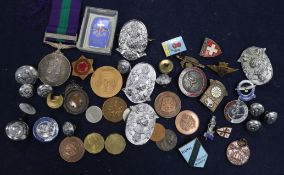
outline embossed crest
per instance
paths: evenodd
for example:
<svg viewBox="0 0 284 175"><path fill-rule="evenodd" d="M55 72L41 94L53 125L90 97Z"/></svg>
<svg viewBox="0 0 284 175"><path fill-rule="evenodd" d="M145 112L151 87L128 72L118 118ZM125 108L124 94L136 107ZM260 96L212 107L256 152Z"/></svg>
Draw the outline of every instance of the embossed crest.
<svg viewBox="0 0 284 175"><path fill-rule="evenodd" d="M137 145L142 145L148 142L148 141L151 137L154 130L155 125L156 121L156 117L157 115L154 110L150 105L143 103L130 107L130 112L127 118L125 133L127 138L132 144Z"/></svg>
<svg viewBox="0 0 284 175"><path fill-rule="evenodd" d="M191 67L193 68L187 68L182 71L179 77L179 87L183 94L190 97L196 97L203 93L207 85L207 79L205 73L200 69L196 67Z"/></svg>
<svg viewBox="0 0 284 175"><path fill-rule="evenodd" d="M242 52L241 56L237 62L241 62L243 70L247 78L252 81L255 85L262 85L268 82L269 82L273 75L273 69L270 61L268 57L265 52L267 48L261 48L253 46L246 49Z"/></svg>
<svg viewBox="0 0 284 175"><path fill-rule="evenodd" d="M137 63L131 71L128 77L124 91L125 94L131 102L136 103L142 103L146 101L150 101L150 96L152 93L154 89L156 78L156 74L155 70L150 64L146 63Z"/></svg>
<svg viewBox="0 0 284 175"><path fill-rule="evenodd" d="M145 50L147 46L148 42L148 35L146 27L142 22L137 20L133 19L124 24L120 32L119 39L119 46L116 50L122 54L122 56L128 60L135 60L143 56L146 56Z"/></svg>

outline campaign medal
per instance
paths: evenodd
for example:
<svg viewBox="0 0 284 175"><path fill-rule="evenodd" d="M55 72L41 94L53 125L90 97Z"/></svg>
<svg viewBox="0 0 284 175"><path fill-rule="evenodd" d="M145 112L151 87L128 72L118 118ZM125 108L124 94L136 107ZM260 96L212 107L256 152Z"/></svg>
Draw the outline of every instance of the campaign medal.
<svg viewBox="0 0 284 175"><path fill-rule="evenodd" d="M129 75L127 79L126 86L123 90L125 94L130 101L134 103L142 103L146 101L150 101L150 96L152 93L154 89L156 78L156 74L155 70L150 64L146 63L139 63L134 66Z"/></svg>
<svg viewBox="0 0 284 175"><path fill-rule="evenodd" d="M200 56L209 58L210 57L214 57L219 56L222 52L220 47L216 42L209 38L205 38L200 52Z"/></svg>
<svg viewBox="0 0 284 175"><path fill-rule="evenodd" d="M205 73L200 69L196 67L191 67L193 68L187 68L182 71L179 77L179 87L183 94L184 94L189 97L197 97L202 94L205 89L207 85L207 79Z"/></svg>
<svg viewBox="0 0 284 175"><path fill-rule="evenodd" d="M182 37L180 36L169 40L162 43L161 43L166 56L167 57L187 50Z"/></svg>
<svg viewBox="0 0 284 175"><path fill-rule="evenodd" d="M256 97L255 93L254 95L255 89L256 86L249 80L242 80L238 85L236 89L239 96L239 99L243 101L249 101L255 98L256 98Z"/></svg>
<svg viewBox="0 0 284 175"><path fill-rule="evenodd" d="M205 91L200 100L203 104L213 112L214 112L224 97L225 96L227 96L227 91L225 87L220 81L216 80L210 79L210 85L206 91Z"/></svg>
<svg viewBox="0 0 284 175"><path fill-rule="evenodd" d="M185 160L188 164L189 166L193 167L202 168L205 166L208 156L208 154L198 139L199 138L196 138L194 139L183 146L179 148L179 152L180 152Z"/></svg>
<svg viewBox="0 0 284 175"><path fill-rule="evenodd" d="M119 46L116 50L121 53L122 56L126 59L132 61L144 56L146 56L145 50L147 46L148 42L148 36L147 29L143 22L133 19L124 24L120 32L119 37Z"/></svg>
<svg viewBox="0 0 284 175"><path fill-rule="evenodd" d="M73 62L72 63L73 70L72 73L73 76L77 76L81 78L83 80L90 74L94 72L93 67L93 59L88 59L83 56L82 55L79 59Z"/></svg>
<svg viewBox="0 0 284 175"><path fill-rule="evenodd" d="M78 85L74 83L72 83L68 85L65 90L64 103L63 105L66 111L71 114L76 115L80 114L86 111L87 108L89 104L89 98L86 92Z"/></svg>
<svg viewBox="0 0 284 175"><path fill-rule="evenodd" d="M258 85L262 85L270 81L273 75L273 69L270 61L268 57L265 52L267 48L261 48L253 46L244 50L238 60L238 62L240 62L242 66L242 68L246 76L253 84Z"/></svg>
<svg viewBox="0 0 284 175"><path fill-rule="evenodd" d="M77 29L79 21L79 16L81 5L81 0L53 0L52 3L50 16L48 26L47 26L44 38L44 43L48 44L53 47L57 48L57 51L47 55L41 60L38 66L39 77L42 82L49 85L54 86L59 86L66 82L69 77L71 73L71 66L69 61L63 54L60 50L63 49L74 48L77 40ZM69 17L72 16L72 18Z"/></svg>
<svg viewBox="0 0 284 175"><path fill-rule="evenodd" d="M246 139L242 138L242 139L235 141L231 142L227 148L226 154L229 161L231 163L234 165L240 166L243 165L249 160L250 156L250 150L248 146L247 141Z"/></svg>
<svg viewBox="0 0 284 175"><path fill-rule="evenodd" d="M242 101L238 99L239 100L235 100L228 102L224 109L224 115L227 120L231 123L235 123L237 124L242 122L247 118L248 114L248 108L246 104Z"/></svg>
<svg viewBox="0 0 284 175"><path fill-rule="evenodd" d="M154 110L150 105L143 103L141 103L130 107L130 112L127 118L125 132L126 137L129 141L130 142L135 145L142 145L148 142L154 130L157 115Z"/></svg>
<svg viewBox="0 0 284 175"><path fill-rule="evenodd" d="M89 47L100 48L106 48L108 44L110 36L111 31L109 30L111 29L110 20L109 18L99 17L95 18L94 18L92 23L91 26L89 37Z"/></svg>

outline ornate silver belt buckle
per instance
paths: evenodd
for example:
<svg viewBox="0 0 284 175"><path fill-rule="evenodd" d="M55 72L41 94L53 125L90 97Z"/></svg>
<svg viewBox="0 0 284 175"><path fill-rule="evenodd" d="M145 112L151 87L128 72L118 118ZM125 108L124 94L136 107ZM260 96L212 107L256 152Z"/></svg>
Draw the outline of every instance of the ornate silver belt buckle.
<svg viewBox="0 0 284 175"><path fill-rule="evenodd" d="M247 78L252 81L253 84L258 85L262 85L268 82L269 82L273 75L273 69L270 61L268 57L265 52L267 48L261 48L253 46L246 49L242 52L241 56L238 60L241 64L244 72Z"/></svg>
<svg viewBox="0 0 284 175"><path fill-rule="evenodd" d="M128 60L135 60L143 56L146 56L145 50L147 46L148 42L148 36L147 29L143 22L133 19L124 24L120 32L119 37L119 46L116 50L121 53L124 58Z"/></svg>
<svg viewBox="0 0 284 175"><path fill-rule="evenodd" d="M126 87L123 90L125 94L131 102L136 103L142 103L146 101L150 101L150 96L152 93L154 89L156 78L156 74L155 70L150 64L146 63L138 63L138 64L134 66L129 75L126 83Z"/></svg>
<svg viewBox="0 0 284 175"><path fill-rule="evenodd" d="M143 103L130 107L130 112L127 117L125 133L127 138L132 144L137 145L142 145L148 142L152 135L155 125L156 121L156 117L157 115L154 110L150 105Z"/></svg>

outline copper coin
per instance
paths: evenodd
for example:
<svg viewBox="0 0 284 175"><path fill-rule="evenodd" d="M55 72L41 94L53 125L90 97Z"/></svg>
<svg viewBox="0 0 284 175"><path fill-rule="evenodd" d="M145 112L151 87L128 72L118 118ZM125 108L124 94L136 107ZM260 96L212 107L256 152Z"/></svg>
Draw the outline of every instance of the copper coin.
<svg viewBox="0 0 284 175"><path fill-rule="evenodd" d="M73 136L71 137L67 137L61 141L59 148L59 152L62 159L68 162L73 163L78 161L84 156L85 150L84 145L81 139L77 137Z"/></svg>
<svg viewBox="0 0 284 175"><path fill-rule="evenodd" d="M192 111L188 110L185 110L181 112L177 115L175 122L176 127L179 132L183 134L188 135L192 134L197 131L197 130L199 127L199 119L197 115L197 114Z"/></svg>
<svg viewBox="0 0 284 175"><path fill-rule="evenodd" d="M126 108L127 110L127 105L125 101L122 98L118 97L114 97L107 99L104 103L102 109L103 115L107 120L115 123L121 121L123 118L123 114L125 110Z"/></svg>
<svg viewBox="0 0 284 175"><path fill-rule="evenodd" d="M170 91L166 91L161 93L156 97L154 105L156 112L161 116L165 118L170 118L174 117L180 112L181 106L181 101L179 97L174 93Z"/></svg>
<svg viewBox="0 0 284 175"><path fill-rule="evenodd" d="M241 139L239 140L231 142L227 148L226 154L228 159L232 164L240 166L244 164L249 160L250 154L250 150L245 139Z"/></svg>
<svg viewBox="0 0 284 175"><path fill-rule="evenodd" d="M165 131L166 131L164 126L162 124L158 123L156 123L154 129L153 133L150 139L153 141L158 142L156 141L161 141L165 136Z"/></svg>

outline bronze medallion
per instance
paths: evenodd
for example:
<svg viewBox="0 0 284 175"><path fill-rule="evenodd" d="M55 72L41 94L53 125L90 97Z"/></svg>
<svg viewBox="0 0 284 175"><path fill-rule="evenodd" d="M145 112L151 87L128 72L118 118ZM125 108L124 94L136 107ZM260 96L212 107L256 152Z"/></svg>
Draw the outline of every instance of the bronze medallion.
<svg viewBox="0 0 284 175"><path fill-rule="evenodd" d="M62 159L68 162L73 163L78 161L84 156L85 150L84 145L81 139L77 137L73 136L71 137L67 137L62 140L59 147L59 152Z"/></svg>
<svg viewBox="0 0 284 175"><path fill-rule="evenodd" d="M176 127L179 132L183 134L188 135L195 133L199 127L199 119L197 115L197 114L192 111L188 110L187 110L180 112L177 116L175 122Z"/></svg>
<svg viewBox="0 0 284 175"><path fill-rule="evenodd" d="M122 98L118 97L112 97L108 99L104 102L102 109L103 115L107 120L115 123L121 121L123 118L123 114L125 110L126 108L127 110L127 105L125 101Z"/></svg>
<svg viewBox="0 0 284 175"><path fill-rule="evenodd" d="M113 67L109 66L103 66L97 69L96 69L91 78L90 84L93 91L96 95L103 98L107 98L115 96L121 89L122 87L123 82L122 77L119 71Z"/></svg>
<svg viewBox="0 0 284 175"><path fill-rule="evenodd" d="M174 93L169 91L166 91L161 93L156 97L154 105L156 111L161 117L168 118L172 118L176 116L180 111L181 107L181 101L179 97Z"/></svg>
<svg viewBox="0 0 284 175"><path fill-rule="evenodd" d="M247 144L247 143L246 139L241 139L239 140L231 142L227 148L226 154L228 159L232 164L240 166L245 164L249 159L250 155L250 150Z"/></svg>
<svg viewBox="0 0 284 175"><path fill-rule="evenodd" d="M160 140L164 139L166 131L165 127L161 124L160 123L156 123L154 129L154 130L150 139L153 141L157 142L158 141L162 141Z"/></svg>

